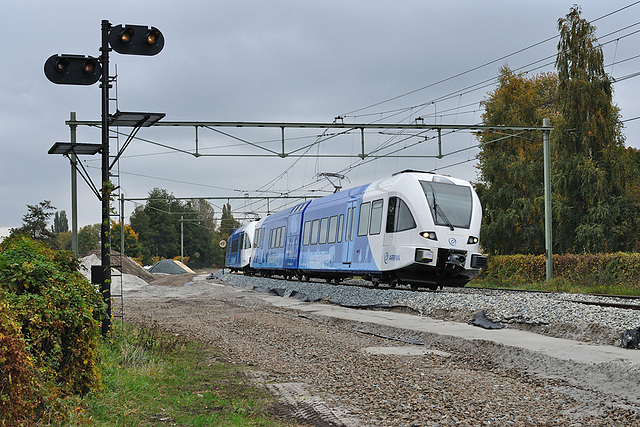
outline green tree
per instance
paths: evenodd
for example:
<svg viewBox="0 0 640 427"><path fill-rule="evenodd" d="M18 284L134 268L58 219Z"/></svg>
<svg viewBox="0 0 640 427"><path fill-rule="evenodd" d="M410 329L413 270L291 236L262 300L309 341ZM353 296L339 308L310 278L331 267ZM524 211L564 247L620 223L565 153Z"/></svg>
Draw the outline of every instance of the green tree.
<svg viewBox="0 0 640 427"><path fill-rule="evenodd" d="M186 202L184 209L184 233L185 255L189 255L189 264L194 267L210 267L214 262L214 254L217 243L214 241L215 223L213 206L204 199L193 199Z"/></svg>
<svg viewBox="0 0 640 427"><path fill-rule="evenodd" d="M228 202L227 204L223 205L219 230L221 235L224 239L228 239L232 232L241 225L232 215L231 206Z"/></svg>
<svg viewBox="0 0 640 427"><path fill-rule="evenodd" d="M88 253L92 251L100 249L100 224L94 224L82 227L78 232L78 252L80 256L86 255Z"/></svg>
<svg viewBox="0 0 640 427"><path fill-rule="evenodd" d="M227 204L223 205L220 223L219 227L214 234L214 264L217 266L223 266L224 264L226 253L226 249L219 246L219 242L223 240L227 240L233 231L241 225L233 216L231 206L228 202Z"/></svg>
<svg viewBox="0 0 640 427"><path fill-rule="evenodd" d="M627 192L624 162L620 160L624 155L624 141L618 108L612 102L613 89L610 77L605 73L602 50L595 36L595 27L580 17L581 9L575 5L566 16L557 20L560 34L556 64L559 80L559 104L562 120L555 124L556 141L553 174L556 196L554 200L554 248L560 252L591 252L629 250L631 233L637 230L637 210Z"/></svg>
<svg viewBox="0 0 640 427"><path fill-rule="evenodd" d="M114 251L120 252L129 257L136 259L142 260L142 246L139 241L139 236L129 225L125 224L124 229L124 252L121 247L121 226L120 222L111 221L111 249Z"/></svg>
<svg viewBox="0 0 640 427"><path fill-rule="evenodd" d="M152 253L150 248L147 245L147 236L151 236L151 229L149 224L150 222L149 217L146 213L145 206L138 205L131 214L130 219L130 226L138 236L139 243L141 247L141 255L142 263L146 265L151 264Z"/></svg>
<svg viewBox="0 0 640 427"><path fill-rule="evenodd" d="M25 234L33 239L47 243L50 247L56 249L58 244L54 233L48 228L48 224L53 212L56 208L52 206L50 201L45 200L36 205L27 205L28 211L22 218L23 224L19 229L15 229L11 232L16 234L16 232Z"/></svg>
<svg viewBox="0 0 640 427"><path fill-rule="evenodd" d="M66 231L64 232L58 233L57 237L58 243L58 247L63 250L72 250L72 232L70 231Z"/></svg>
<svg viewBox="0 0 640 427"><path fill-rule="evenodd" d="M211 230L215 229L215 212L213 206L204 199L192 199L187 202L187 209L194 212L198 212L199 224Z"/></svg>
<svg viewBox="0 0 640 427"><path fill-rule="evenodd" d="M53 222L52 231L57 234L69 231L68 219L67 218L65 210L55 213Z"/></svg>
<svg viewBox="0 0 640 427"><path fill-rule="evenodd" d="M544 253L544 195L542 134L538 132L525 132L507 134L503 132L483 132L477 136L481 143L481 150L478 156L479 182L475 185L484 209L483 224L480 239L484 250L494 253L508 254L519 253ZM528 77L522 74L515 73L506 66L500 70L498 87L483 101L484 111L482 118L484 125L541 126L543 118L554 119L557 115L556 107L558 82L556 74L551 73Z"/></svg>
<svg viewBox="0 0 640 427"><path fill-rule="evenodd" d="M192 261L200 265L211 265L214 256L213 235L213 209L205 200L192 200L182 203L165 190L156 188L151 191L144 206L139 206L135 209L130 218L131 228L138 234L142 249L143 260L145 264L151 263L153 257L168 258L174 258L181 255L181 240L184 240L184 255ZM181 233L184 233L184 239L181 239Z"/></svg>

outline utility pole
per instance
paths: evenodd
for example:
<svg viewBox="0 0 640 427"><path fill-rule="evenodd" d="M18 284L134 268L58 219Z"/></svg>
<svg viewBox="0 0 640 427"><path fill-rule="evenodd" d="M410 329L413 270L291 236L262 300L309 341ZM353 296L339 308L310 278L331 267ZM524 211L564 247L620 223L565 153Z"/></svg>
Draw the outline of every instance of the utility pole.
<svg viewBox="0 0 640 427"><path fill-rule="evenodd" d="M544 167L544 189L545 211L545 238L546 274L546 280L550 281L553 275L553 261L552 238L552 216L551 193L550 144L550 129L543 129L543 145ZM543 128L549 128L550 124L549 119L545 118L543 121Z"/></svg>

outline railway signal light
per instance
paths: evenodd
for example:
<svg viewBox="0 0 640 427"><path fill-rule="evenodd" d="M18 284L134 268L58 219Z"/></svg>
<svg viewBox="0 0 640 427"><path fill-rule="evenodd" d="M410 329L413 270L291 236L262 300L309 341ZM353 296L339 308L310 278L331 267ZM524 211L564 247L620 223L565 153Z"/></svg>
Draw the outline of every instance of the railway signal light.
<svg viewBox="0 0 640 427"><path fill-rule="evenodd" d="M101 66L98 60L90 56L76 55L53 55L45 61L44 70L46 77L52 82L56 84L91 85L97 82L101 76Z"/></svg>
<svg viewBox="0 0 640 427"><path fill-rule="evenodd" d="M110 184L109 165L109 87L109 54L112 49L118 53L140 55L156 55L164 48L164 38L162 34L157 28L137 25L119 25L113 28L108 20L102 20L101 27L101 54L99 59L87 56L75 55L53 55L45 62L44 71L47 78L52 82L58 84L91 85L101 80L102 134L101 148L102 160L102 193L101 197L102 205L101 247L102 262L100 267L102 271L101 284L104 294L104 300L107 307L107 316L103 319L102 330L103 335L107 334L110 328L111 308L110 284L111 280L111 265L109 253L109 242L110 226L109 221L111 188Z"/></svg>
<svg viewBox="0 0 640 427"><path fill-rule="evenodd" d="M149 55L149 56L158 54L164 48L164 38L161 32L157 28L138 25L120 25L111 28L109 35L109 44L115 51L122 54Z"/></svg>

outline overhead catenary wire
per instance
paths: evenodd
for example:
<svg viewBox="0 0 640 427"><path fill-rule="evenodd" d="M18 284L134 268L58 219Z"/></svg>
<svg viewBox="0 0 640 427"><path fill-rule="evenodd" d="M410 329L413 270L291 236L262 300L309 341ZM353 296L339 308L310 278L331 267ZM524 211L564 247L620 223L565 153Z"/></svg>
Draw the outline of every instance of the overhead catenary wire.
<svg viewBox="0 0 640 427"><path fill-rule="evenodd" d="M560 36L556 35L517 51L512 54L504 56L466 71L439 81L388 99L349 112L341 115L342 117L374 107L389 102L434 86L472 72L479 69L505 59L511 56L547 42ZM555 62L554 61L546 62L541 65L539 63L550 59L555 58L556 54L554 54L523 67L518 70L537 64L536 68L524 70L528 72L551 65ZM438 101L433 100L420 104L388 111L388 113L395 113L406 112L418 107L431 104ZM375 160L376 159L370 158L353 163L339 172L346 173L349 171ZM633 6L637 5L640 1L638 1L613 11L591 21L594 22L619 12ZM463 91L470 91L475 88L477 90L477 86L483 83L496 82L497 78L493 79L489 79L474 85L467 86ZM602 38L615 34L639 24L635 23L631 25L607 34ZM460 90L451 93L449 96L459 96L466 93ZM381 117L386 112L375 112L366 114ZM630 78L635 77L635 74L616 79L616 81L621 81ZM633 57L618 61L614 61L613 64L631 60L636 57ZM387 143L381 144L380 148L377 148L373 151L383 149L382 147L389 144L388 140ZM636 30L632 33L621 37L628 37L636 33ZM619 42L620 37L610 42ZM478 104L472 102L469 106ZM468 160L457 164L464 163L472 160ZM477 109L470 111L476 113ZM451 164L444 167L451 167ZM474 148L478 146L473 146L469 148ZM364 115L359 115L358 118ZM298 188L305 188L303 186Z"/></svg>
<svg viewBox="0 0 640 427"><path fill-rule="evenodd" d="M465 71L435 82L390 98L386 100L357 109L345 114L344 116L369 109L399 99L445 82L451 81L456 78L464 76L488 66L533 48L545 44L559 36L555 35L521 49L519 49L509 54L496 59L471 68ZM300 157L283 172L279 174L267 183L262 186L257 190L249 190L252 191L265 191L278 192L273 190L278 181L281 179L297 165L302 157ZM468 86L455 92L447 94L452 97L459 97L480 89L487 86L483 86L474 89L474 86L490 83L487 79L485 81ZM406 148L398 148L399 142L390 139L380 144L371 151L373 153L379 153L386 149L396 148L401 149ZM408 113L415 109L430 105L436 102L442 102L449 99L441 99L437 98L436 100L423 103L397 110L396 111ZM595 22L615 14L638 4L640 1L637 1L628 5L594 19L590 22ZM318 137L316 140L309 144L296 150L305 154L313 147L325 141ZM184 152L188 154L194 154L190 152L161 144L155 144L161 147L174 151ZM617 78L616 81L623 81L637 76L638 72ZM440 111L439 117L443 117L443 113L450 113L456 109L445 109ZM354 162L356 164L361 163L365 164L375 160L372 158L368 159ZM447 115L456 117L461 113L460 108L460 101L457 108L457 114L452 113ZM319 181L316 179L313 183L306 184L300 187L305 189ZM628 58L618 61L614 61L612 65L633 59L635 58ZM465 113L477 113L481 108L468 111L461 111ZM477 102L464 104L466 106L470 107L480 104ZM425 117L432 117L437 120L436 114L432 114L422 115ZM419 143L411 144L408 148L419 145ZM369 114L379 115L382 113L378 112ZM399 136L395 136L394 139L403 139ZM246 190L238 190L232 189L232 191L248 191ZM628 119L622 122L634 120L635 119ZM225 192L229 189L220 188ZM356 117L365 117L363 114ZM416 137L422 137L420 134ZM621 40L619 38L614 41ZM547 63L542 66L547 66ZM428 139L425 139L422 143ZM287 192L291 191L287 189Z"/></svg>

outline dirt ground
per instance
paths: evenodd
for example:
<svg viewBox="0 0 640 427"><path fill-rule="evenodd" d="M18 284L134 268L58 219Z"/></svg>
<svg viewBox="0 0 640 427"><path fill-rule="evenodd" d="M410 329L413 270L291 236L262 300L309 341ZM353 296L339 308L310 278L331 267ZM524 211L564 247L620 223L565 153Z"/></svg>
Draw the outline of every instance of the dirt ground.
<svg viewBox="0 0 640 427"><path fill-rule="evenodd" d="M295 311L272 306L254 292L215 283L201 274L157 276L148 286L137 286L125 292L124 306L125 320L197 339L213 347L223 360L244 367L247 376L277 395L280 401L269 410L285 419L293 419L302 425L324 426L561 425L640 425L640 409L637 402L627 398L629 390L619 394L568 381L556 373L547 377L531 374L522 368L527 366L526 354L506 362L495 348L460 346L457 342L434 341L418 346L403 342L397 331L371 334L359 325L337 320L314 318Z"/></svg>

